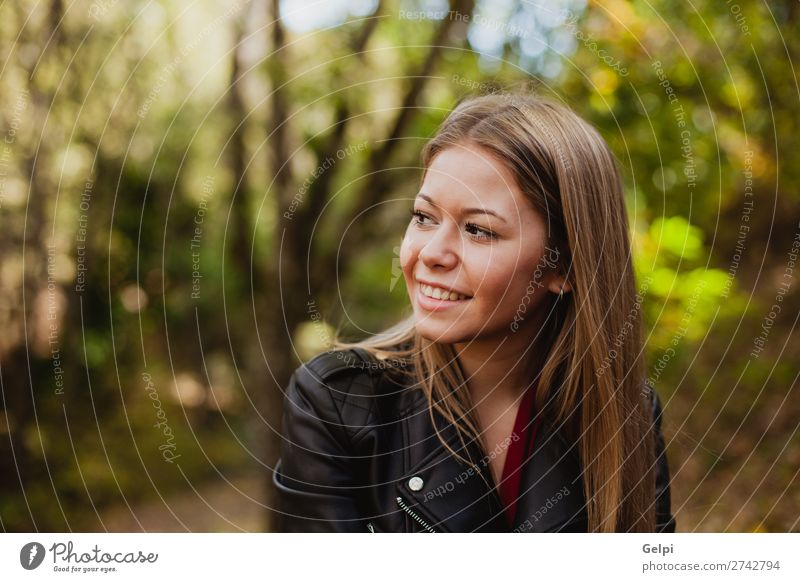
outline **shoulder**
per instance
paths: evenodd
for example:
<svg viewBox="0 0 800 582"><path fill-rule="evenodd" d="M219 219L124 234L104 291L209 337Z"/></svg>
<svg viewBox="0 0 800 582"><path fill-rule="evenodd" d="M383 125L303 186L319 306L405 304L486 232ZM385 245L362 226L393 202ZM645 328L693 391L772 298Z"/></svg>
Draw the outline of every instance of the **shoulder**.
<svg viewBox="0 0 800 582"><path fill-rule="evenodd" d="M289 401L300 403L313 410L321 418L328 418L349 427L364 426L372 423L378 409L385 409L379 397L387 392L387 386L391 384L397 389L399 385L395 382L388 382L390 366L374 357L367 350L356 348L330 350L317 355L301 365L293 372L287 395Z"/></svg>
<svg viewBox="0 0 800 582"><path fill-rule="evenodd" d="M346 393L360 385L368 384L374 384L374 377L380 370L379 361L363 349L348 348L332 350L318 354L298 367L293 374L294 378L307 385L322 385L340 392Z"/></svg>
<svg viewBox="0 0 800 582"><path fill-rule="evenodd" d="M292 378L291 386L301 391L303 395L311 398L325 396L330 392L345 394L359 384L370 383L369 372L363 364L361 354L353 349L341 349L328 351L318 354L295 369Z"/></svg>

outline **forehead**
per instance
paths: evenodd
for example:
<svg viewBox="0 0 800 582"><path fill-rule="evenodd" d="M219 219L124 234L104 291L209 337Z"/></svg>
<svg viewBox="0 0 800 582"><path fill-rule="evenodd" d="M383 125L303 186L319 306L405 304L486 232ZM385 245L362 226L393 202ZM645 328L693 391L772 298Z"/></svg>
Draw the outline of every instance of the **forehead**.
<svg viewBox="0 0 800 582"><path fill-rule="evenodd" d="M436 200L437 204L447 207L476 206L494 210L511 221L517 214L525 215L533 211L531 204L519 189L512 173L491 151L474 144L450 146L437 154L428 168L421 190Z"/></svg>

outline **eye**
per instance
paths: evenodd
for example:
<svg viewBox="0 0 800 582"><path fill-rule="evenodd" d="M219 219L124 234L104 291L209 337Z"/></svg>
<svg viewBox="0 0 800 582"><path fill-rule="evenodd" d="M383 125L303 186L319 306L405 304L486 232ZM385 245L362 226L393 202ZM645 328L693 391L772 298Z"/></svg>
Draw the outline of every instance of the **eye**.
<svg viewBox="0 0 800 582"><path fill-rule="evenodd" d="M426 215L420 211L411 209L411 214L412 218L415 224L424 225L422 220L431 218Z"/></svg>
<svg viewBox="0 0 800 582"><path fill-rule="evenodd" d="M492 232L477 225L473 223L467 223L466 228L470 235L477 239L482 240L491 240L496 238L496 235ZM474 230L475 232L470 232Z"/></svg>
<svg viewBox="0 0 800 582"><path fill-rule="evenodd" d="M465 228L470 235L476 240L486 241L489 240L493 240L497 238L496 234L473 223L466 223ZM426 226L430 224L422 221L427 220L431 220L431 217L418 210L412 210L411 214L414 224L421 226Z"/></svg>

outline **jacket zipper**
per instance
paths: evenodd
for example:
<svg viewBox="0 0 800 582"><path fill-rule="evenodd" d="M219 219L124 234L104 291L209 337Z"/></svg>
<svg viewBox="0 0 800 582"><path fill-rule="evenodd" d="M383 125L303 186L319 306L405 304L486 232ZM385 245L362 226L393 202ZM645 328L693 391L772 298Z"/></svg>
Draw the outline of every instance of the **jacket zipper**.
<svg viewBox="0 0 800 582"><path fill-rule="evenodd" d="M436 533L436 530L426 522L404 502L402 498L398 496L396 500L400 508L402 509L418 522L427 532L432 533Z"/></svg>
<svg viewBox="0 0 800 582"><path fill-rule="evenodd" d="M367 525L367 529L372 533L376 533L373 525L372 522L368 522Z"/></svg>

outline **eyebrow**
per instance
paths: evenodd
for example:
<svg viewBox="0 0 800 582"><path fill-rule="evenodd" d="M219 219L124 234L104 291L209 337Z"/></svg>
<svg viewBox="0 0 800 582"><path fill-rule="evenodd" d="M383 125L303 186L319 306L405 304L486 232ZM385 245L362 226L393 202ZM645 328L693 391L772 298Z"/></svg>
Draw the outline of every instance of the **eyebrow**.
<svg viewBox="0 0 800 582"><path fill-rule="evenodd" d="M462 215L483 214L488 214L494 216L500 220L505 223L507 222L504 218L494 211L490 209L470 207L462 209ZM419 193L417 197L425 200L433 206L438 207L438 206L431 197L423 193Z"/></svg>

